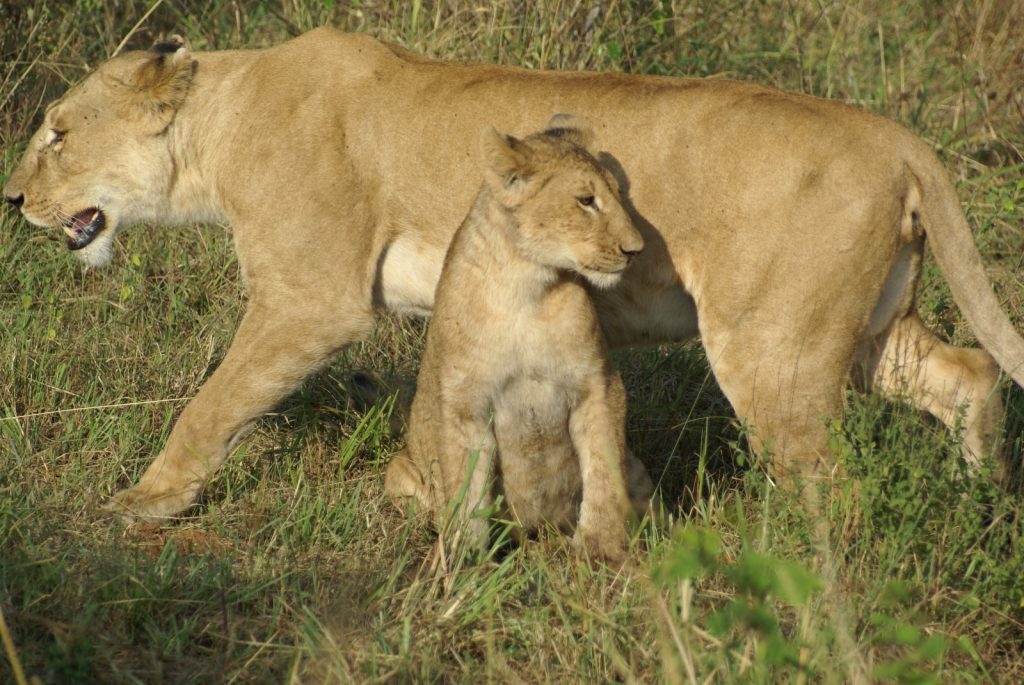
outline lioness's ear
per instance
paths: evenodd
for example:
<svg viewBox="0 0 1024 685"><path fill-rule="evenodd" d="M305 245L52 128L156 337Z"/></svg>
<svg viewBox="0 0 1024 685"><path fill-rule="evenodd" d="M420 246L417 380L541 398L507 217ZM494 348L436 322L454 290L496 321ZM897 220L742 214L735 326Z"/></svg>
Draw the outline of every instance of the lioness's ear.
<svg viewBox="0 0 1024 685"><path fill-rule="evenodd" d="M150 52L150 58L139 67L134 76L135 83L143 95L145 104L155 112L177 111L185 99L193 77L195 61L191 58L187 43L179 36L173 36L166 41L156 44Z"/></svg>
<svg viewBox="0 0 1024 685"><path fill-rule="evenodd" d="M485 179L491 189L503 204L513 206L522 200L533 172L531 167L529 150L523 142L509 135L503 135L491 126L486 128L481 139L481 148Z"/></svg>
<svg viewBox="0 0 1024 685"><path fill-rule="evenodd" d="M550 136L565 139L575 145L592 152L591 147L594 141L594 134L588 123L581 117L572 114L558 113L553 116L547 124L544 134Z"/></svg>
<svg viewBox="0 0 1024 685"><path fill-rule="evenodd" d="M195 65L186 42L180 36L173 36L167 40L159 43L146 53L144 60L127 79L118 83L122 106L135 114L149 118L160 131L171 122L175 113L184 101L192 81Z"/></svg>

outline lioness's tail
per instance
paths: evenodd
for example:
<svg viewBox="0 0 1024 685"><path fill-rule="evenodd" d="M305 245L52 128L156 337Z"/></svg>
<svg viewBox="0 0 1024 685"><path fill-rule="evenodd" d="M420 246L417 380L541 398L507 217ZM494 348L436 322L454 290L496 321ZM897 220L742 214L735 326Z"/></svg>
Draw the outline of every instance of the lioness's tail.
<svg viewBox="0 0 1024 685"><path fill-rule="evenodd" d="M926 159L914 165L913 172L921 184L922 196L918 212L939 266L949 285L955 300L981 344L995 359L999 366L1014 379L1017 384L1024 387L1024 341L1001 308L987 276L978 250L953 186L946 171L930 150Z"/></svg>

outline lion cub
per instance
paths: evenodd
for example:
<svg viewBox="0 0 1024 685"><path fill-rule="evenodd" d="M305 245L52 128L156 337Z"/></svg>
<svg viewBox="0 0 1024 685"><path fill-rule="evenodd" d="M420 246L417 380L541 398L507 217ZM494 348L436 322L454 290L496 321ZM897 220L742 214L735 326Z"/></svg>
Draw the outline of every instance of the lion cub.
<svg viewBox="0 0 1024 685"><path fill-rule="evenodd" d="M487 545L488 521L472 512L492 506L496 494L504 495L502 515L512 515L527 531L548 523L564 529L576 526L576 539L590 554L613 562L623 558L628 544L627 515L646 509L653 487L645 469L625 447L625 395L621 379L611 366L595 311L583 280L603 289L615 285L632 258L642 250L644 242L620 203L617 182L585 149L591 134L570 117L558 115L544 132L519 140L490 129L481 140L485 180L473 206L451 243L440 280L407 434L407 447L388 465L386 492L399 507L413 500L443 523L448 507L457 502L456 529L481 549Z"/></svg>

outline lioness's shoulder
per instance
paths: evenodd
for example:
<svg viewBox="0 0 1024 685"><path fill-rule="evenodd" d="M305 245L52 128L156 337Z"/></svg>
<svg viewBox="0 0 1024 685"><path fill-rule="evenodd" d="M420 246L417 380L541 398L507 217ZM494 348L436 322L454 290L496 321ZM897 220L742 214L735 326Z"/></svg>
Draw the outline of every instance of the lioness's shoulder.
<svg viewBox="0 0 1024 685"><path fill-rule="evenodd" d="M380 60L397 60L409 62L429 62L434 61L399 46L384 42L366 34L344 31L331 27L323 26L304 33L272 49L279 50L283 49L316 54L319 60L327 59L330 54L343 53L347 64Z"/></svg>

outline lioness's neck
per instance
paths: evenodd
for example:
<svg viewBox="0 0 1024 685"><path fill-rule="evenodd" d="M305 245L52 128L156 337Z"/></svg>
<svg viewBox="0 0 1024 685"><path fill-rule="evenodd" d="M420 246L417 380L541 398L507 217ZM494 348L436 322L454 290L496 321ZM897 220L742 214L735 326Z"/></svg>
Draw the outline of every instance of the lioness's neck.
<svg viewBox="0 0 1024 685"><path fill-rule="evenodd" d="M237 112L224 105L233 101L227 93L238 83L250 61L243 58L245 51L224 51L220 52L197 53L195 74L185 101L177 113L168 131L175 169L168 200L166 221L176 223L207 222L225 222L229 220L221 190L220 176L226 171L219 168L217 153L229 145L223 135L238 128ZM236 118L234 126L227 120L232 117Z"/></svg>

